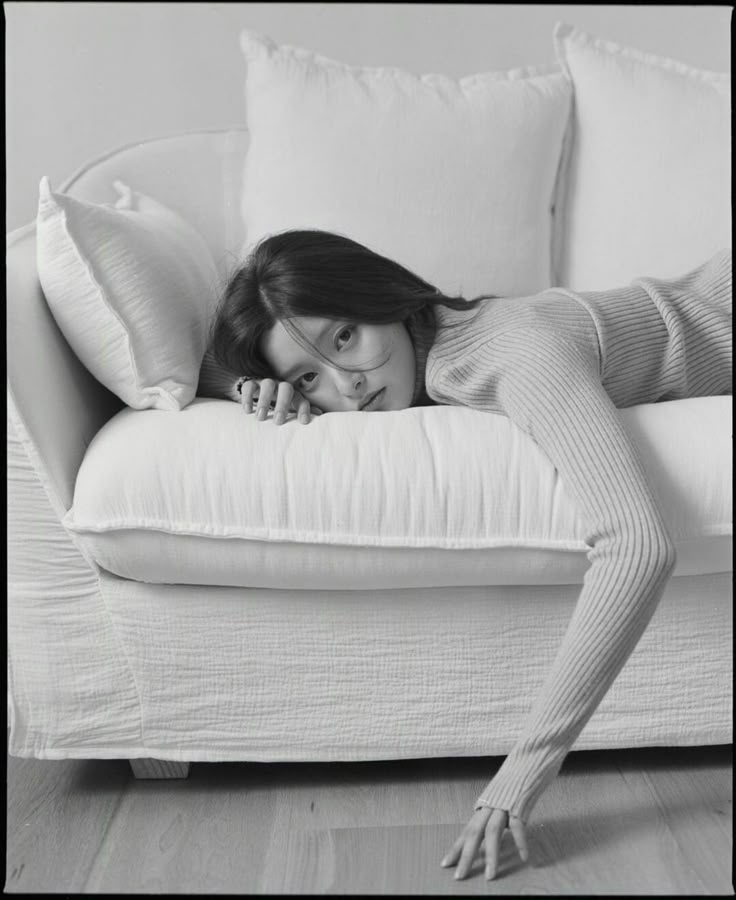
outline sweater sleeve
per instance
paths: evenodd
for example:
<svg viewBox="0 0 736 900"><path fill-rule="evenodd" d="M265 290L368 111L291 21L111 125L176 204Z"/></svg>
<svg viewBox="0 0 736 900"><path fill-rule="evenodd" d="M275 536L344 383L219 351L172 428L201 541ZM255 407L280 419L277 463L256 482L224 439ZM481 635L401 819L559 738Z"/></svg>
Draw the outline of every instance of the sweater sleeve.
<svg viewBox="0 0 736 900"><path fill-rule="evenodd" d="M598 362L562 336L522 328L505 332L463 358L461 372L449 371L451 378L443 383L455 401L477 408L489 408L490 401L536 441L559 472L563 484L580 509L585 524L590 564L571 620L548 676L532 705L518 741L474 806L502 808L526 820L541 793L557 774L566 755L630 655L655 610L675 563L675 549L639 458L599 377Z"/></svg>

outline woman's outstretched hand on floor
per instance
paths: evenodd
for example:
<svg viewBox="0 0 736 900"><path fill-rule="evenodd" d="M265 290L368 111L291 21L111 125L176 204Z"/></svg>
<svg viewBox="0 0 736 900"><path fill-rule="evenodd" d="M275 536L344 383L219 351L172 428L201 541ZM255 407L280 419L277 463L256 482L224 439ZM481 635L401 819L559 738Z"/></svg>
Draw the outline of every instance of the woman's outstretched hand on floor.
<svg viewBox="0 0 736 900"><path fill-rule="evenodd" d="M525 863L530 859L524 824L521 819L500 809L481 808L475 812L457 840L441 862L441 866L450 866L457 863L455 879L465 878L470 870L474 859L483 841L485 850L485 879L493 879L497 876L501 842L504 831L508 826L512 834L521 858Z"/></svg>

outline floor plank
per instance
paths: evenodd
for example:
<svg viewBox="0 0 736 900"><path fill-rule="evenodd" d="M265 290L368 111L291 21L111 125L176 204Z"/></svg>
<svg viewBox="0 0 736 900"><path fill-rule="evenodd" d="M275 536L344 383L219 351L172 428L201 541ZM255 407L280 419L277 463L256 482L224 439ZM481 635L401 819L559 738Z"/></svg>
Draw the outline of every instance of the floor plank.
<svg viewBox="0 0 736 900"><path fill-rule="evenodd" d="M96 855L105 842L105 837L132 773L127 761L43 761L8 757L7 788L7 838L6 891L63 890L71 893L83 891Z"/></svg>
<svg viewBox="0 0 736 900"><path fill-rule="evenodd" d="M256 768L239 764L193 764L187 781L130 782L107 836L103 850L98 856L85 887L85 892L106 892L124 885L130 892L213 893L242 892L257 893L259 873L269 840L274 807L274 790L259 786ZM136 860L136 871L131 871L131 860Z"/></svg>
<svg viewBox="0 0 736 900"><path fill-rule="evenodd" d="M501 759L465 758L329 764L194 763L186 781L137 781L125 760L47 762L8 757L8 836L6 892L128 893L447 894L733 894L731 866L732 753L729 747L573 753L539 802L528 827L534 865L521 866L508 833L504 838L499 879L487 884L479 857L469 879L458 881L438 863L472 813L472 803L500 764Z"/></svg>

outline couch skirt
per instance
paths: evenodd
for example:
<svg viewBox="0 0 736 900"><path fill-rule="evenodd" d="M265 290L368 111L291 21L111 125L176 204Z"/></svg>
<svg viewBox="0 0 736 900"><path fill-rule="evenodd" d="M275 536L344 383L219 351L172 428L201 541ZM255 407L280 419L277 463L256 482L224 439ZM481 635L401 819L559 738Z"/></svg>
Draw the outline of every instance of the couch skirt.
<svg viewBox="0 0 736 900"><path fill-rule="evenodd" d="M361 760L507 753L519 732L526 709L545 676L571 614L579 586L510 587L327 593L144 584L102 575L98 589L73 600L68 593L44 600L50 617L30 630L15 628L11 666L11 755L54 759L136 757L206 761ZM732 739L730 648L730 574L675 578L637 648L575 745L575 749L729 743ZM105 673L90 656L91 616L111 656Z"/></svg>

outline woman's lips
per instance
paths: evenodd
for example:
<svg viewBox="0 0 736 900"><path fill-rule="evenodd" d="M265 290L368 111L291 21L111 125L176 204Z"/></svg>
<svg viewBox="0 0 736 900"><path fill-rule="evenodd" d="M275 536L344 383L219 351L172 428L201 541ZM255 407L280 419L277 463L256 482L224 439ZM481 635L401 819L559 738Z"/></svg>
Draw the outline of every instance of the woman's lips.
<svg viewBox="0 0 736 900"><path fill-rule="evenodd" d="M361 411L374 410L377 403L379 403L385 393L385 387L376 392L370 401L360 407Z"/></svg>

